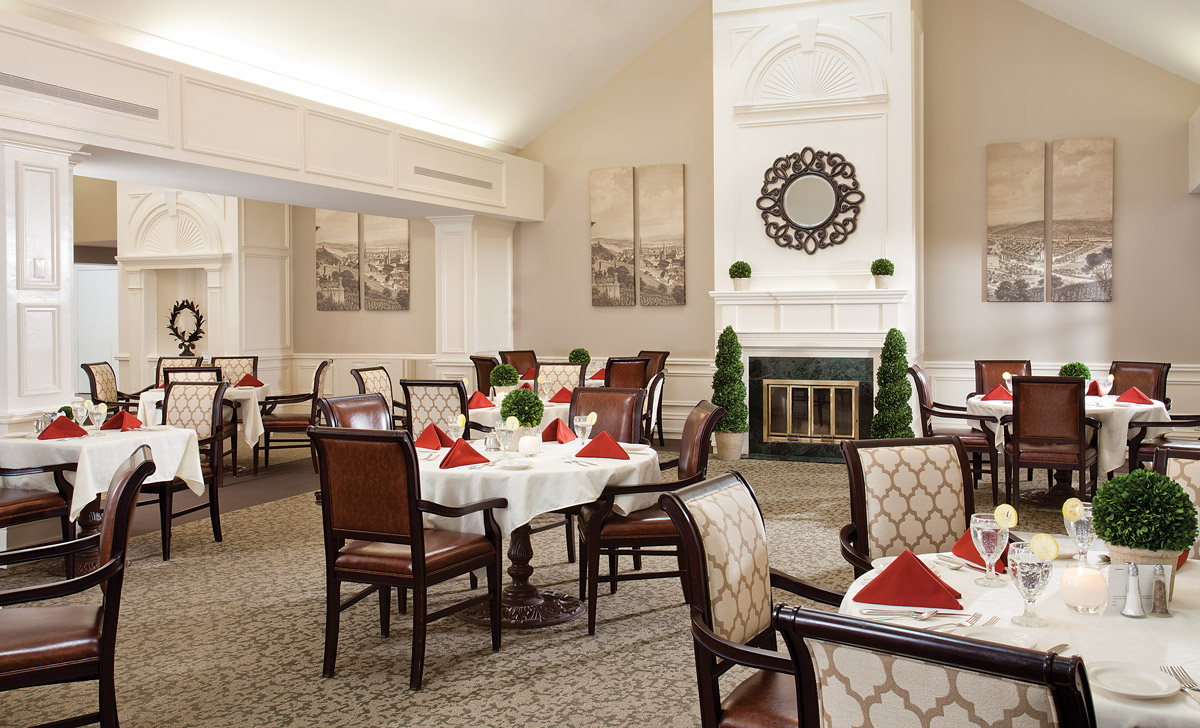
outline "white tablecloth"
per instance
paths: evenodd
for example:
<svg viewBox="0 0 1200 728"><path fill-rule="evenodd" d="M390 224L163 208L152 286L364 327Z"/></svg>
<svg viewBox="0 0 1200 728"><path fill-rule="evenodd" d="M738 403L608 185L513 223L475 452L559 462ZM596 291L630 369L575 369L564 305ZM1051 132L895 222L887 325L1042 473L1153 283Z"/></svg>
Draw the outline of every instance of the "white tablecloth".
<svg viewBox="0 0 1200 728"><path fill-rule="evenodd" d="M173 428L124 432L108 431L98 433L90 427L87 437L43 441L21 437L0 439L0 462L4 467L17 468L66 463L77 463L76 472L66 474L74 485L70 516L76 520L82 510L101 493L106 493L116 470L140 445L150 445L156 469L147 482L167 482L179 476L197 496L205 492L196 432L190 429ZM51 475L7 479L7 486L55 491Z"/></svg>
<svg viewBox="0 0 1200 728"><path fill-rule="evenodd" d="M1037 614L1051 623L1047 628L1029 628L1012 625L1009 618L1022 613L1022 601L1014 586L993 589L977 586L974 581L980 573L966 568L955 571L937 563L933 554L921 556L946 583L961 592L964 611L1003 617L995 627L1021 631L1038 638L1036 649L1046 649L1060 643L1070 643L1064 654L1079 654L1086 662L1123 661L1156 671L1163 665L1182 665L1194 676L1200 675L1200 562L1192 561L1176 575L1174 595L1169 607L1173 617L1134 619L1115 614L1085 615L1068 610L1058 592L1063 570L1070 565L1075 549L1065 537L1058 537L1062 548L1046 590L1036 603ZM1092 689L1098 728L1194 728L1200 725L1200 705L1181 694L1154 700L1139 700L1120 696L1093 685ZM878 570L865 573L850 586L839 612L857 616L860 608L872 606L851 601L851 597L877 574ZM1107 547L1096 541L1089 552L1093 562ZM930 626L910 619L888 620L907 626Z"/></svg>
<svg viewBox="0 0 1200 728"><path fill-rule="evenodd" d="M488 408L469 409L469 420L488 427L495 427L500 420L500 406ZM544 413L540 424L545 425L557 418L561 418L570 427L571 422L566 422L569 411L569 404L564 404L544 402Z"/></svg>
<svg viewBox="0 0 1200 728"><path fill-rule="evenodd" d="M564 462L563 457L574 457L582 445L577 440L570 443L542 443L542 453L530 458L510 453L507 459L532 461L534 467L524 470L506 470L496 466L472 470L470 466L442 470L437 466L449 449L441 449L436 459L419 461L422 498L449 506L460 506L471 502L499 497L508 498L508 508L493 511L501 531L506 536L538 515L562 508L594 502L607 484L653 484L661 481L657 452L650 448L630 453L630 460L587 458L596 468ZM483 532L482 518L478 513L465 518L429 517L429 524L433 527L456 531ZM613 507L620 515L654 505L659 494L652 493L619 497ZM476 443L477 449L493 461L500 453L482 452L482 443ZM417 449L419 456L428 458L432 451Z"/></svg>
<svg viewBox="0 0 1200 728"><path fill-rule="evenodd" d="M1087 396L1085 400L1085 414L1100 421L1102 426L1099 433L1098 448L1098 461L1101 478L1106 473L1117 469L1126 461L1129 423L1136 420L1157 421L1168 421L1169 415L1164 405L1157 401L1149 405L1116 403L1116 396L1102 397ZM998 418L1013 413L1012 401L983 401L981 395L967 399L966 406L969 414L994 416ZM1151 428L1146 437L1154 437L1168 431L1164 428ZM1003 446L998 440L998 446L1003 454ZM988 427L994 429L989 422Z"/></svg>
<svg viewBox="0 0 1200 728"><path fill-rule="evenodd" d="M226 400L240 404L239 414L244 441L251 446L256 445L264 431L259 402L267 394L267 385L261 387L228 387L224 396ZM136 417L147 425L162 424L162 410L156 406L164 399L164 389L156 388L140 393Z"/></svg>

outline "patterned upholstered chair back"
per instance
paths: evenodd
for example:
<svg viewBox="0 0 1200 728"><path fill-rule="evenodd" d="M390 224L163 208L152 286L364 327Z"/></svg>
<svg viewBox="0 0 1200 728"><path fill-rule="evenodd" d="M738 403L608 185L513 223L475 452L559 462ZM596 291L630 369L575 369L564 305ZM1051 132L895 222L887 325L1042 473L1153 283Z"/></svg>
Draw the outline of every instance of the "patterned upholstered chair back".
<svg viewBox="0 0 1200 728"><path fill-rule="evenodd" d="M545 394L552 395L556 393L563 387L573 390L583 385L586 365L578 363L542 363L539 369L539 376L544 377L544 385L542 390Z"/></svg>
<svg viewBox="0 0 1200 728"><path fill-rule="evenodd" d="M1154 462L1155 471L1163 474L1180 484L1195 505L1200 505L1200 448L1192 447L1161 447L1156 450ZM1200 559L1200 538L1189 551L1189 559Z"/></svg>
<svg viewBox="0 0 1200 728"><path fill-rule="evenodd" d="M372 367L368 368L351 369L351 374L358 386L360 394L381 394L390 404L394 399L390 376L384 367Z"/></svg>
<svg viewBox="0 0 1200 728"><path fill-rule="evenodd" d="M228 385L224 382L172 382L165 388L163 406L163 420L165 424L195 430L199 439L204 441L220 430L221 402Z"/></svg>
<svg viewBox="0 0 1200 728"><path fill-rule="evenodd" d="M222 381L222 370L218 367L168 367L163 370L164 382L167 386L174 382L213 382Z"/></svg>
<svg viewBox="0 0 1200 728"><path fill-rule="evenodd" d="M399 383L404 393L407 410L406 427L410 433L419 434L427 425L432 423L444 428L447 423L460 415L468 415L466 391L461 380L400 380ZM464 437L468 436L468 432L464 432Z"/></svg>
<svg viewBox="0 0 1200 728"><path fill-rule="evenodd" d="M202 366L202 356L166 356L159 357L157 365L155 386L157 386L165 384L163 370L169 368L193 368Z"/></svg>
<svg viewBox="0 0 1200 728"><path fill-rule="evenodd" d="M224 380L234 386L244 377L248 375L257 378L258 362L258 356L248 356L244 357L213 357L211 361L212 365L221 369Z"/></svg>
<svg viewBox="0 0 1200 728"><path fill-rule="evenodd" d="M91 399L97 402L106 402L118 400L118 391L116 375L111 366L108 362L82 363L81 368L86 372L89 378Z"/></svg>
<svg viewBox="0 0 1200 728"><path fill-rule="evenodd" d="M848 441L841 445L849 472L851 511L859 553L868 560L897 555L908 549L917 554L948 551L967 530L974 503L967 456L958 438L934 437L913 439Z"/></svg>
<svg viewBox="0 0 1200 728"><path fill-rule="evenodd" d="M1082 658L1051 656L1046 653L964 640L955 637L824 612L780 605L772 618L792 655L796 676L800 728L864 728L882 725L937 725L939 719L958 726L1068 726L1072 728L1095 727L1095 715Z"/></svg>

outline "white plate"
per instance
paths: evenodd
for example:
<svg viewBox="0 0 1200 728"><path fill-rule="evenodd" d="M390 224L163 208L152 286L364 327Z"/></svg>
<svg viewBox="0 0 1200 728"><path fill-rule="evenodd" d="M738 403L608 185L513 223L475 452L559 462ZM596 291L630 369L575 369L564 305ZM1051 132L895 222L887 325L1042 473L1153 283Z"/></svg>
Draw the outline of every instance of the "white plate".
<svg viewBox="0 0 1200 728"><path fill-rule="evenodd" d="M1101 661L1087 664L1088 677L1091 684L1096 685L1116 694L1135 699L1153 699L1167 697L1178 693L1180 689L1178 681L1162 672L1129 663L1114 661Z"/></svg>
<svg viewBox="0 0 1200 728"><path fill-rule="evenodd" d="M496 467L506 470L525 470L533 467L533 462L525 459L506 459L498 462Z"/></svg>
<svg viewBox="0 0 1200 728"><path fill-rule="evenodd" d="M1036 638L1024 632L1004 628L986 627L970 627L954 630L955 635L989 642L1028 649L1033 649L1037 642ZM1089 664L1089 678L1092 672Z"/></svg>
<svg viewBox="0 0 1200 728"><path fill-rule="evenodd" d="M641 452L650 449L650 446L642 443L619 443L623 449L629 452Z"/></svg>

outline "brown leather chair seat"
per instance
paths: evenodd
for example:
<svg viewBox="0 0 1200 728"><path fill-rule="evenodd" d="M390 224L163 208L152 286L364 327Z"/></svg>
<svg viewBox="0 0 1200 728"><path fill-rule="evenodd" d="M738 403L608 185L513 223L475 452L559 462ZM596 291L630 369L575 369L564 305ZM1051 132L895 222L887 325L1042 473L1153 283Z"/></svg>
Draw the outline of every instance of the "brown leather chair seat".
<svg viewBox="0 0 1200 728"><path fill-rule="evenodd" d="M34 667L41 668L51 665L100 659L100 637L103 613L101 607L89 605L62 606L29 608L17 607L0 610L0 675L8 675ZM53 639L46 639L52 633Z"/></svg>
<svg viewBox="0 0 1200 728"><path fill-rule="evenodd" d="M796 728L799 723L795 676L766 670L760 670L737 686L722 702L720 728Z"/></svg>
<svg viewBox="0 0 1200 728"><path fill-rule="evenodd" d="M288 428L298 431L306 431L310 423L310 415L306 414L273 414L261 416L265 427L268 423L276 431Z"/></svg>
<svg viewBox="0 0 1200 728"><path fill-rule="evenodd" d="M63 498L57 491L49 492L11 488L0 488L0 518L6 521L10 519L19 519L37 520L42 517L48 518L57 515L64 507L65 502Z"/></svg>
<svg viewBox="0 0 1200 728"><path fill-rule="evenodd" d="M664 537L674 543L678 541L678 535L674 526L665 512L656 505L622 516L610 515L601 526L600 538L601 542L612 539ZM590 519L584 516L585 522Z"/></svg>
<svg viewBox="0 0 1200 728"><path fill-rule="evenodd" d="M1043 445L1022 448L1022 465L1066 465L1077 464L1078 458L1078 447L1069 444L1061 445ZM1093 463L1098 455L1095 447L1088 447L1085 455L1087 463ZM1005 457L1012 457L1013 451L1012 443L1005 445Z"/></svg>
<svg viewBox="0 0 1200 728"><path fill-rule="evenodd" d="M377 575L395 574L412 575L411 551L409 545L356 540L348 543L340 549L334 563L334 568L343 571ZM424 529L424 537L427 572L436 572L461 562L492 553L492 545L483 535L430 529Z"/></svg>

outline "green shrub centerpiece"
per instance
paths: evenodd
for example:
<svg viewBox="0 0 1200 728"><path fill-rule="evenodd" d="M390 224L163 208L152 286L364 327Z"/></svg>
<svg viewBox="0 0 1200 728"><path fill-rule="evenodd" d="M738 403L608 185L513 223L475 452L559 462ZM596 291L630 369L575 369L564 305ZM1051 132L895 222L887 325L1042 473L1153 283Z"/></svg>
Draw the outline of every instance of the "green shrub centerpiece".
<svg viewBox="0 0 1200 728"><path fill-rule="evenodd" d="M1090 370L1086 365L1081 362L1076 361L1063 364L1058 373L1060 377L1078 377L1087 380L1091 378Z"/></svg>
<svg viewBox="0 0 1200 728"><path fill-rule="evenodd" d="M713 394L711 403L725 409L726 413L715 428L717 432L744 433L749 430L746 386L742 378L744 366L741 360L741 350L740 343L735 332L731 326L726 326L718 338L715 360L716 368L712 382Z"/></svg>
<svg viewBox="0 0 1200 728"><path fill-rule="evenodd" d="M57 410L57 412L65 415L69 419L73 419L73 415L74 413L72 407L68 405L64 405Z"/></svg>
<svg viewBox="0 0 1200 728"><path fill-rule="evenodd" d="M1125 475L1118 476L1100 486L1093 500L1093 522L1096 534L1108 544L1133 549L1171 552L1176 555L1191 548L1196 541L1198 532L1196 507L1179 484L1165 475L1140 469Z"/></svg>
<svg viewBox="0 0 1200 728"><path fill-rule="evenodd" d="M907 375L906 341L902 333L893 327L887 334L880 355L880 365L877 371L876 382L878 389L875 399L876 413L872 419L870 427L870 438L875 439L914 438L912 426L913 414L909 401L912 391Z"/></svg>
<svg viewBox="0 0 1200 728"><path fill-rule="evenodd" d="M516 386L519 381L519 374L514 366L507 364L500 364L492 369L489 379L492 386L497 387L503 387Z"/></svg>
<svg viewBox="0 0 1200 728"><path fill-rule="evenodd" d="M500 410L500 416L502 420L506 420L511 416L515 416L522 427L536 427L541 423L544 413L544 405L535 392L530 389L518 388L507 394L503 399Z"/></svg>
<svg viewBox="0 0 1200 728"><path fill-rule="evenodd" d="M743 261L735 261L730 267L728 271L730 279L746 278L750 278L752 271L750 265Z"/></svg>
<svg viewBox="0 0 1200 728"><path fill-rule="evenodd" d="M875 276L889 276L894 275L894 266L893 262L885 258L881 258L873 261L870 267L871 274Z"/></svg>
<svg viewBox="0 0 1200 728"><path fill-rule="evenodd" d="M590 354L586 348L575 348L569 353L568 360L569 363L585 364L590 364L591 360Z"/></svg>

